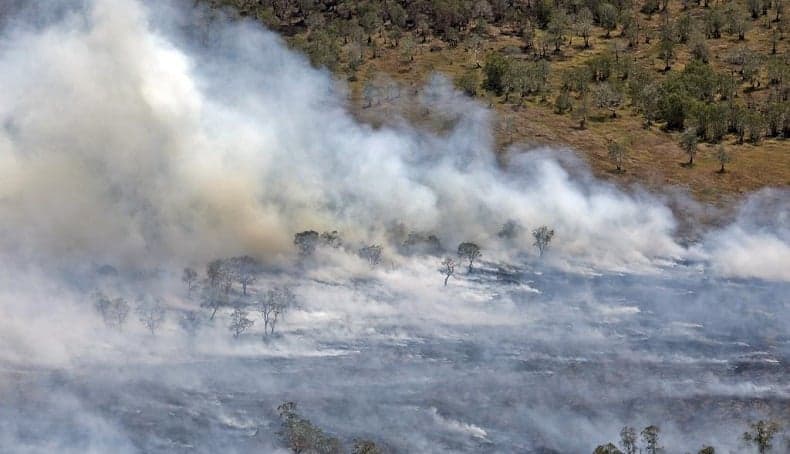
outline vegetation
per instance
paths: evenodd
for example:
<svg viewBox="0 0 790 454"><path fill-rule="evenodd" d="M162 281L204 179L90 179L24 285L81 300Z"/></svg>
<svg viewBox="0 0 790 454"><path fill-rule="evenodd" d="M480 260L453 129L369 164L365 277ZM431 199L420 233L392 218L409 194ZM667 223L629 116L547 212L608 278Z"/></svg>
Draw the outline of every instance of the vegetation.
<svg viewBox="0 0 790 454"><path fill-rule="evenodd" d="M790 181L790 161L784 140L790 135L790 56L787 35L789 21L783 0L738 0L728 3L655 0L640 2L500 2L483 0L405 1L276 2L272 0L204 0L212 5L254 19L283 34L291 45L303 51L316 66L324 66L350 82L352 95L366 107L386 108L386 88L373 77L357 77L381 73L402 84L420 83L432 71L446 72L467 95L484 97L490 106L513 113L518 138L511 128L501 142L538 137L561 138L586 153L596 170L607 170L608 138L618 142L640 123L648 130L634 140L630 149L636 155L628 174L617 173L621 181L686 183L693 178L692 192L708 197L768 185L782 185ZM677 135L689 127L696 131L703 160L714 171L716 146L721 144L730 156L739 156L728 178L703 177L704 169L690 166L679 169L673 156L682 152ZM741 151L746 143L759 146L759 153ZM558 121L545 113L555 113L570 120ZM566 131L578 126L579 134ZM663 178L649 178L657 173Z"/></svg>

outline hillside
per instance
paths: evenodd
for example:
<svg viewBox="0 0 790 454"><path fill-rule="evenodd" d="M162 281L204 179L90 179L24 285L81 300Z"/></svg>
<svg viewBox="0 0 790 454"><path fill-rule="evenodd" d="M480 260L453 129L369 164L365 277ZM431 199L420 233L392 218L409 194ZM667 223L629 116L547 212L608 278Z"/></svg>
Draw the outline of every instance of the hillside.
<svg viewBox="0 0 790 454"><path fill-rule="evenodd" d="M430 1L368 2L363 1L289 2L211 0L212 4L238 15L256 19L284 35L290 44L308 54L315 66L325 66L350 85L351 102L360 117L377 123L391 110L403 110L403 99L392 99L382 81L393 81L402 87L420 87L434 71L454 79L458 86L498 112L497 139L501 150L511 143L568 145L579 152L598 176L623 185L638 184L665 194L668 187L690 192L696 200L725 206L742 194L768 186L790 185L790 109L788 102L788 21L783 0L758 0L706 3L662 1L604 3L597 0L558 2ZM689 147L697 149L692 167L682 145L684 130L697 137ZM417 124L428 123L419 112L409 116Z"/></svg>

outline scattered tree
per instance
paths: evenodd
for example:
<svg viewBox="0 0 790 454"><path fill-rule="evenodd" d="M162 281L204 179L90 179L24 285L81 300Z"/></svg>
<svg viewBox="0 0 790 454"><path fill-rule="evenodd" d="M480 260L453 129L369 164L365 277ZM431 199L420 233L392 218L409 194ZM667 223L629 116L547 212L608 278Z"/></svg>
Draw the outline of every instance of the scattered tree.
<svg viewBox="0 0 790 454"><path fill-rule="evenodd" d="M477 244L469 242L464 242L459 244L457 252L458 255L461 259L468 260L468 273L472 273L473 267L473 262L481 256L481 252L480 248Z"/></svg>
<svg viewBox="0 0 790 454"><path fill-rule="evenodd" d="M143 297L138 303L135 310L141 323L154 335L157 330L165 320L165 309L160 299L152 297Z"/></svg>
<svg viewBox="0 0 790 454"><path fill-rule="evenodd" d="M507 220L502 226L497 235L500 239L513 239L517 237L523 229L521 225L517 221L513 220Z"/></svg>
<svg viewBox="0 0 790 454"><path fill-rule="evenodd" d="M606 445L600 445L594 450L593 454L623 454L623 452L618 449L615 445L611 443L607 443Z"/></svg>
<svg viewBox="0 0 790 454"><path fill-rule="evenodd" d="M128 302L123 297L117 297L113 299L108 298L105 294L99 293L96 297L95 306L96 310L102 317L106 325L116 327L121 330L128 316L130 309Z"/></svg>
<svg viewBox="0 0 790 454"><path fill-rule="evenodd" d="M382 252L382 246L373 244L368 246L363 247L358 251L358 255L362 258L368 261L371 266L376 266L381 262Z"/></svg>
<svg viewBox="0 0 790 454"><path fill-rule="evenodd" d="M757 448L759 454L766 454L772 449L773 439L780 428L779 424L773 421L760 420L749 425L750 429L744 433L742 437L744 442Z"/></svg>
<svg viewBox="0 0 790 454"><path fill-rule="evenodd" d="M621 143L617 141L610 141L608 148L608 155L610 159L616 166L616 170L621 173L623 164L626 154L627 150L625 146Z"/></svg>
<svg viewBox="0 0 790 454"><path fill-rule="evenodd" d="M241 284L244 296L247 296L247 287L255 282L259 273L261 272L261 263L252 257L244 255L246 256L235 257L230 259L229 262L233 277Z"/></svg>
<svg viewBox="0 0 790 454"><path fill-rule="evenodd" d="M233 333L234 337L238 338L242 334L254 324L254 321L248 318L248 312L240 306L236 306L234 310L231 314L231 322L229 328Z"/></svg>
<svg viewBox="0 0 790 454"><path fill-rule="evenodd" d="M725 146L719 145L716 151L716 158L720 165L719 173L725 173L725 164L731 162L731 158L730 154L726 151Z"/></svg>
<svg viewBox="0 0 790 454"><path fill-rule="evenodd" d="M445 288L450 277L454 275L455 271L456 262L450 257L446 257L441 263L440 272L445 276L444 281Z"/></svg>
<svg viewBox="0 0 790 454"><path fill-rule="evenodd" d="M282 287L269 290L259 304L257 308L264 321L264 337L274 333L275 326L285 312L295 304L296 298L293 292L288 287Z"/></svg>
<svg viewBox="0 0 790 454"><path fill-rule="evenodd" d="M190 310L184 313L179 320L179 325L188 335L193 336L197 333L202 323L202 320L199 315L197 311Z"/></svg>
<svg viewBox="0 0 790 454"><path fill-rule="evenodd" d="M625 454L637 454L637 435L636 430L632 427L626 426L620 431L621 445Z"/></svg>
<svg viewBox="0 0 790 454"><path fill-rule="evenodd" d="M539 255L542 257L545 251L548 247L554 235L554 230L544 225L532 231L535 240L533 244L537 247L539 251Z"/></svg>
<svg viewBox="0 0 790 454"><path fill-rule="evenodd" d="M302 257L306 257L310 256L314 253L319 241L319 233L312 230L296 233L294 239L294 243L298 250L299 255Z"/></svg>
<svg viewBox="0 0 790 454"><path fill-rule="evenodd" d="M284 438L289 448L296 454L305 454L309 453L322 454L338 454L342 453L342 447L339 440L326 434L324 431L314 425L308 420L300 416L296 411L296 404L293 402L286 402L277 407L282 423L282 429L280 433Z"/></svg>
<svg viewBox="0 0 790 454"><path fill-rule="evenodd" d="M688 166L692 166L694 157L697 151L698 138L697 133L695 129L690 128L685 131L682 135L680 141L681 146L688 156L689 160L687 164Z"/></svg>
<svg viewBox="0 0 790 454"><path fill-rule="evenodd" d="M660 448L659 445L659 436L660 428L654 425L651 425L642 430L641 434L642 438L645 443L645 450L646 454L657 454Z"/></svg>
<svg viewBox="0 0 790 454"><path fill-rule="evenodd" d="M197 272L193 269L188 267L183 269L182 280L187 286L190 296L193 286L197 279Z"/></svg>

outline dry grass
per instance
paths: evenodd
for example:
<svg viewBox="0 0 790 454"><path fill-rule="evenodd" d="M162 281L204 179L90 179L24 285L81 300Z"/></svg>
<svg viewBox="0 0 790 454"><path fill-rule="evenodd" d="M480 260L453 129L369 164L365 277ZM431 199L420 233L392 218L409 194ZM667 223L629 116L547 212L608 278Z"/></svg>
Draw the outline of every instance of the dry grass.
<svg viewBox="0 0 790 454"><path fill-rule="evenodd" d="M537 99L509 103L485 93L479 93L481 103L495 109L498 115L497 142L501 153L509 143L564 145L576 150L589 164L597 176L627 187L637 184L661 194L681 188L701 202L727 206L744 194L768 186L790 186L790 143L785 140L765 140L757 145L737 145L732 137L726 137L723 144L732 157L725 173L718 173L719 165L715 158L713 145L701 144L693 167L682 166L688 158L678 145L678 134L664 132L657 125L644 130L642 118L625 107L618 110L618 119L610 119L603 112L591 117L586 130L581 130L569 114L555 115L551 102L542 103ZM366 74L383 74L404 86L416 89L424 83L431 72L439 72L452 79L476 67L473 54L462 47L449 48L437 39L419 45L412 62L404 59L400 49L388 47L381 41L382 50L380 58L368 59L358 71L359 80L350 83L352 102L361 118L381 121L383 111L397 108L385 105L369 109L363 109L360 95ZM711 63L716 70L730 69L723 56L742 44L767 54L771 45L769 31L763 27L761 18L754 22L745 43L726 35L718 40L708 40L712 58ZM592 49L581 49L582 38L574 37L572 46L564 48L563 55L553 58L551 65L554 76L564 69L580 65L590 56L605 51L617 43L624 47L625 42L614 31L611 39L605 39L603 30L597 29L591 41ZM507 31L491 28L480 54L480 61L487 52L509 46L520 46L520 39ZM630 144L623 173L617 173L607 157L607 141L626 139ZM664 64L657 57L657 39L649 45L641 44L639 48L626 54L654 68L659 76ZM672 71L680 70L689 59L684 45L679 47ZM788 38L780 42L779 53L788 52ZM426 126L419 115L411 115L412 120L419 126ZM680 2L672 1L670 11L680 12ZM660 20L657 14L648 24L657 29ZM702 8L694 8L692 14L698 16L702 14ZM430 51L431 46L442 46L440 51ZM759 90L753 95L759 98L763 93ZM556 89L558 77L552 77ZM505 132L504 123L512 126ZM555 89L549 100L557 94Z"/></svg>

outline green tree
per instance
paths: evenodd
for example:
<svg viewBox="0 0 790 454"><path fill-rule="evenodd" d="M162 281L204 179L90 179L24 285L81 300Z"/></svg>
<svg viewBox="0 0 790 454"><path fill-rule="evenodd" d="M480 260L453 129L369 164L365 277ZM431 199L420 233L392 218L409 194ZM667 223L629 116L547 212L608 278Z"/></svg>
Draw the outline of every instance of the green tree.
<svg viewBox="0 0 790 454"><path fill-rule="evenodd" d="M568 89L561 89L560 92L555 100L555 109L558 114L564 114L572 109L572 103L570 94Z"/></svg>
<svg viewBox="0 0 790 454"><path fill-rule="evenodd" d="M491 53L486 57L483 69L485 76L483 84L485 89L495 92L499 97L504 93L505 87L503 81L510 69L510 61L503 56L497 53Z"/></svg>
<svg viewBox="0 0 790 454"><path fill-rule="evenodd" d="M668 26L663 26L660 32L659 54L665 64L664 71L669 71L671 68L671 62L675 55L675 42L671 27L667 25Z"/></svg>
<svg viewBox="0 0 790 454"><path fill-rule="evenodd" d="M574 26L577 35L584 39L584 48L586 49L590 48L589 39L591 35L593 27L593 22L594 18L592 13L587 7L583 7L577 14Z"/></svg>
<svg viewBox="0 0 790 454"><path fill-rule="evenodd" d="M693 159L697 152L698 139L697 134L697 130L690 128L685 131L681 136L680 140L680 144L682 148L689 158L687 165L689 166L693 166ZM644 437L644 430L643 435Z"/></svg>
<svg viewBox="0 0 790 454"><path fill-rule="evenodd" d="M467 71L462 75L455 79L456 86L460 89L466 94L473 97L477 95L477 89L480 83L480 79L477 71L472 69Z"/></svg>
<svg viewBox="0 0 790 454"><path fill-rule="evenodd" d="M618 22L618 14L616 8L612 4L608 3L602 3L599 8L598 13L598 17L599 23L606 31L606 38L610 38L610 34L612 30L616 29Z"/></svg>

